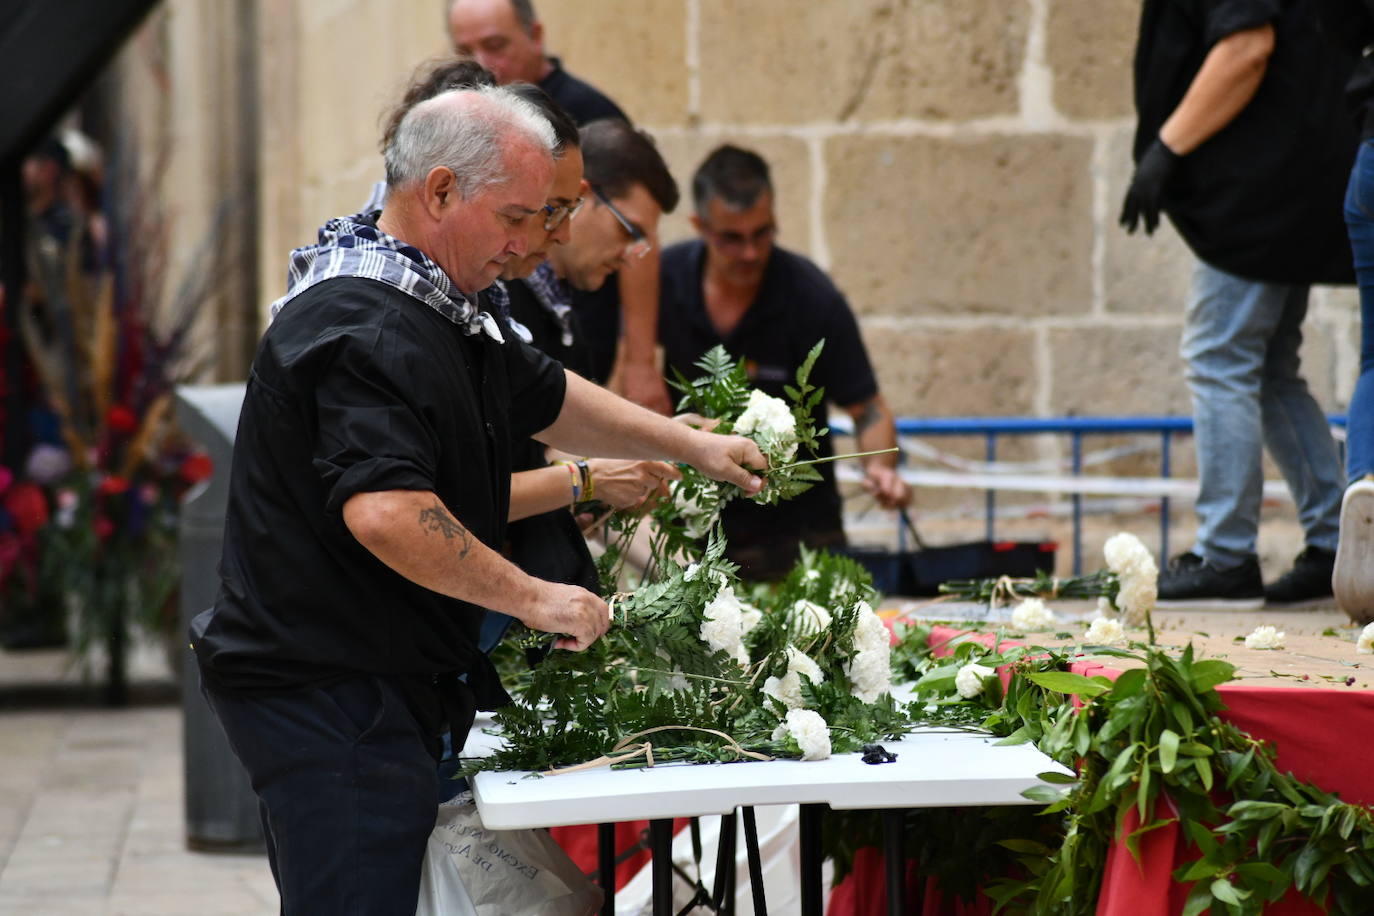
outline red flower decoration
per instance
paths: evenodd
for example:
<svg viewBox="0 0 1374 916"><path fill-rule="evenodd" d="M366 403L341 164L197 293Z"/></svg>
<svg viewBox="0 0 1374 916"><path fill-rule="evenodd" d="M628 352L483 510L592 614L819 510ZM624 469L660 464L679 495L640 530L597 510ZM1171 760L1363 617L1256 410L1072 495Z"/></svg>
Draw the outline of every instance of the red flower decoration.
<svg viewBox="0 0 1374 916"><path fill-rule="evenodd" d="M133 433L138 427L138 417L131 409L124 405L116 404L110 406L107 412L106 419L107 427L113 432L123 434Z"/></svg>
<svg viewBox="0 0 1374 916"><path fill-rule="evenodd" d="M124 493L128 491L130 487L129 481L118 475L109 475L100 482L98 489L101 494L108 495L116 495Z"/></svg>
<svg viewBox="0 0 1374 916"><path fill-rule="evenodd" d="M190 485L209 478L213 472L213 461L209 456L203 453L195 453L188 456L183 462L179 470L181 478Z"/></svg>
<svg viewBox="0 0 1374 916"><path fill-rule="evenodd" d="M115 530L114 523L108 518L104 516L99 516L94 521L94 530L97 537L100 541L106 541L112 536Z"/></svg>
<svg viewBox="0 0 1374 916"><path fill-rule="evenodd" d="M14 519L15 528L22 538L31 536L45 525L49 518L48 504L41 488L34 483L25 481L14 485L4 494L4 505Z"/></svg>

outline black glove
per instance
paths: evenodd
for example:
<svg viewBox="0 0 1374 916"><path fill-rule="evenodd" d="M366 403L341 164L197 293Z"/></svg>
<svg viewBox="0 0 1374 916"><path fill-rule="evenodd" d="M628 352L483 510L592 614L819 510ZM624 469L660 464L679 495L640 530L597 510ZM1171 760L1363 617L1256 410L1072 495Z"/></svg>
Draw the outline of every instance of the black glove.
<svg viewBox="0 0 1374 916"><path fill-rule="evenodd" d="M1119 222L1129 234L1134 232L1139 221L1143 216L1146 234L1152 234L1158 225L1163 190L1182 158L1167 147L1162 140L1156 138L1140 159L1125 197Z"/></svg>

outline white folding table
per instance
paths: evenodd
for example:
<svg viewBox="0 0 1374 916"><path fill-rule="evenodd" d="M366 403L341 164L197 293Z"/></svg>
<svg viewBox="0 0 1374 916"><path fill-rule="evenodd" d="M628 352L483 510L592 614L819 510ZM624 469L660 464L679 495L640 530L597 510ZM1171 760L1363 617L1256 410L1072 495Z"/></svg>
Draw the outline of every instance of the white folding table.
<svg viewBox="0 0 1374 916"><path fill-rule="evenodd" d="M722 825L721 850L733 850L734 809L742 807L752 870L757 858L757 837L751 837L753 806L800 803L801 889L803 916L819 916L822 911L820 820L825 809L883 809L889 912L901 912L903 890L901 810L913 808L1031 804L1021 792L1040 783L1037 774L1047 771L1071 773L1029 744L996 747L996 739L971 732L926 728L882 745L898 757L893 763L863 764L860 754L843 754L812 762L789 760L697 765L676 764L626 770L596 769L545 777L511 771L479 773L471 785L485 827L506 829L650 820L655 915L671 913L671 858L669 852L672 818L728 814L729 844ZM601 846L603 885L613 914L614 881L605 882L608 830L603 829ZM464 752L469 756L494 739L475 732ZM726 874L717 863L717 896ZM755 878L756 913L763 884Z"/></svg>

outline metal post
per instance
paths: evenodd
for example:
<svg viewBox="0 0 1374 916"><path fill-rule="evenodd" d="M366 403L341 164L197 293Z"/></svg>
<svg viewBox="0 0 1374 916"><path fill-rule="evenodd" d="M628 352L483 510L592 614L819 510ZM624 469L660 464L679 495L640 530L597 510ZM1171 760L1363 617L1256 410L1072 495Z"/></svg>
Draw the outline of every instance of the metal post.
<svg viewBox="0 0 1374 916"><path fill-rule="evenodd" d="M615 916L616 871L615 824L604 823L598 825L598 868L599 882L603 892L603 902L600 916Z"/></svg>
<svg viewBox="0 0 1374 916"><path fill-rule="evenodd" d="M1077 492L1072 495L1073 515L1073 575L1078 576L1082 574L1082 494ZM1082 434L1078 431L1074 431L1071 438L1072 446L1072 472L1075 477L1080 476L1082 469Z"/></svg>
<svg viewBox="0 0 1374 916"><path fill-rule="evenodd" d="M753 906L754 916L766 916L767 911L764 882L761 865L755 810L753 806L746 806L742 809Z"/></svg>
<svg viewBox="0 0 1374 916"><path fill-rule="evenodd" d="M990 488L986 491L985 500L986 507L985 530L985 538L990 542L995 541L995 514L996 492L994 488ZM997 436L995 432L989 431L986 435L985 455L986 461L990 464L996 460L997 450Z"/></svg>
<svg viewBox="0 0 1374 916"><path fill-rule="evenodd" d="M669 819L651 820L649 825L651 857L652 897L652 911L655 916L673 916L672 909L672 859L671 846L673 821Z"/></svg>
<svg viewBox="0 0 1374 916"><path fill-rule="evenodd" d="M799 827L801 882L801 916L823 916L821 828L826 806L822 804L801 804L800 808Z"/></svg>
<svg viewBox="0 0 1374 916"><path fill-rule="evenodd" d="M890 916L905 916L905 867L904 826L905 812L899 808L882 812L886 888L887 894L887 911Z"/></svg>
<svg viewBox="0 0 1374 916"><path fill-rule="evenodd" d="M1163 569L1167 565L1169 554L1169 537L1171 521L1170 512L1170 497L1166 494L1161 498L1160 513L1160 543L1159 568ZM1170 430L1166 429L1162 431L1161 456L1161 476L1166 480L1171 477L1171 449L1172 435Z"/></svg>

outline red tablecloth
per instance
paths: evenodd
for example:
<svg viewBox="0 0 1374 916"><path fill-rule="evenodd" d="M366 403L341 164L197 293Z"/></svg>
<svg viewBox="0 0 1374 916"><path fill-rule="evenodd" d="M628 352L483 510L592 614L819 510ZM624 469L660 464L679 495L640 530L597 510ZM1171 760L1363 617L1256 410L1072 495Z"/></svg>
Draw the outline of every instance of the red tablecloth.
<svg viewBox="0 0 1374 916"><path fill-rule="evenodd" d="M1352 747L1352 736L1374 735L1374 691L1343 688L1290 688L1229 683L1218 687L1228 708L1222 716L1249 734L1273 742L1278 768L1349 801L1374 806L1374 768L1363 753L1369 742L1362 740ZM1186 895L1185 888L1172 881L1171 872L1180 864L1197 856L1185 844L1177 824L1152 831L1141 840L1139 862L1119 843L1109 854L1097 907L1097 916L1171 916L1181 911ZM834 889L827 912L833 916L884 916L886 903L881 857L874 851L857 859L854 873ZM1267 916L1303 916L1323 912L1294 892L1266 910ZM964 916L971 911L941 901L927 889L921 916ZM1120 672L1090 661L1071 666L1077 674L1115 676ZM957 629L939 626L932 631L930 644L939 646L960 635ZM1123 829L1128 832L1138 826L1132 810ZM976 638L991 646L994 636L980 633Z"/></svg>

